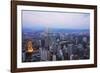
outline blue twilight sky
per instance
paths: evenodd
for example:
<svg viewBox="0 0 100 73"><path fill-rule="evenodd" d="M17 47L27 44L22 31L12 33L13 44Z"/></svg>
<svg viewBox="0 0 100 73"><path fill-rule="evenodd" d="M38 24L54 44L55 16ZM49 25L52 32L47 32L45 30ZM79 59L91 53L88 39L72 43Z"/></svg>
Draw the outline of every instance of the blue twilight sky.
<svg viewBox="0 0 100 73"><path fill-rule="evenodd" d="M61 28L66 29L89 29L90 25L90 14L88 13L76 13L72 12L74 13L70 12L54 12L40 11L29 11L23 10L22 13L22 28L38 29L39 29L48 27L46 28L59 28L63 29Z"/></svg>

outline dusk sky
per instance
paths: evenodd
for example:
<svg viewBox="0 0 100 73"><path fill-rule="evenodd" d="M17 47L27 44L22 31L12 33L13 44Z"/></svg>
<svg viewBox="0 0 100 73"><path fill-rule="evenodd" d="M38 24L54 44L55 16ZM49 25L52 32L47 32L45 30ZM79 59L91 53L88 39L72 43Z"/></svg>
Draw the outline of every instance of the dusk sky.
<svg viewBox="0 0 100 73"><path fill-rule="evenodd" d="M39 11L22 11L22 23L23 27L21 28L31 28L36 29L49 27L47 28L57 28L72 29L89 29L90 25L90 14L86 13L78 13L64 12L53 12Z"/></svg>

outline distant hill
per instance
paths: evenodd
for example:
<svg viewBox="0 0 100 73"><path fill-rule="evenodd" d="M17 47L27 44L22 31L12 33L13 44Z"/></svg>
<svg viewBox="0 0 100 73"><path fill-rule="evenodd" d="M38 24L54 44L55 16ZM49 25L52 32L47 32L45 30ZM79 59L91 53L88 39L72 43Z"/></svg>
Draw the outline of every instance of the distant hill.
<svg viewBox="0 0 100 73"><path fill-rule="evenodd" d="M89 30L87 29L50 29L51 32L89 32Z"/></svg>
<svg viewBox="0 0 100 73"><path fill-rule="evenodd" d="M49 28L49 31L52 32L89 32L89 29L61 29L53 28ZM44 29L31 29L25 28L21 30L24 32L42 32L46 30Z"/></svg>

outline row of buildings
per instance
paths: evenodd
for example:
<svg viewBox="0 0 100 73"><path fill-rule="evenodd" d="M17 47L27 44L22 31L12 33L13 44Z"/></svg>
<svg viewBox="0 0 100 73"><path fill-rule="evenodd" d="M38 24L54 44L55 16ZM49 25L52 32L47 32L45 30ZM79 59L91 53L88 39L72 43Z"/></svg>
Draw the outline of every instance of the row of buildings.
<svg viewBox="0 0 100 73"><path fill-rule="evenodd" d="M23 32L22 39L23 39L22 42L22 61L25 62L32 61L30 62L45 61L54 61L69 60L78 60L89 59L90 55L90 37L89 32L53 32L48 31L44 32L31 32L29 33ZM25 48L27 40L28 40L31 39L33 43L33 48L34 46L37 50L37 52L33 53L31 57L26 56L25 54L26 52L25 53L26 49Z"/></svg>

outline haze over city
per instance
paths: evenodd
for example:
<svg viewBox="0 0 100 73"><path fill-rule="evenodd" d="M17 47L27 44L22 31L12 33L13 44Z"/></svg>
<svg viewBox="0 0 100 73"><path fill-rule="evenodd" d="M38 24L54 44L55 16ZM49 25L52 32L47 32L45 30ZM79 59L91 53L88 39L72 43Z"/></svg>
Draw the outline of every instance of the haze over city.
<svg viewBox="0 0 100 73"><path fill-rule="evenodd" d="M22 24L23 28L27 28L31 29L29 28L35 29L50 28L59 28L63 29L61 28L66 29L89 29L90 25L90 14L88 13L79 13L65 12L57 12L51 11L53 12L43 11L27 11L23 10L22 13Z"/></svg>

